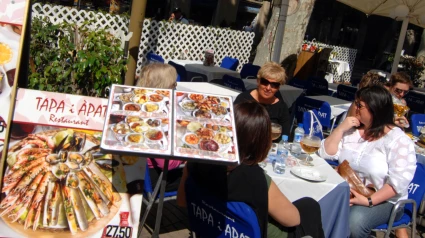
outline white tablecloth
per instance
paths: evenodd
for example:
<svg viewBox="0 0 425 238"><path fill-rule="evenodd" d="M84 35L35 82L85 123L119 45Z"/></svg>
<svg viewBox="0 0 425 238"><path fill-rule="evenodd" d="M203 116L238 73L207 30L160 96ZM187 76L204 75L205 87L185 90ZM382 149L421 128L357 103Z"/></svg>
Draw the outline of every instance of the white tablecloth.
<svg viewBox="0 0 425 238"><path fill-rule="evenodd" d="M290 107L303 92L303 89L298 88L288 85L282 85L279 90L283 99L289 108ZM257 80L253 79L243 79L243 81L247 90L250 89L257 88Z"/></svg>
<svg viewBox="0 0 425 238"><path fill-rule="evenodd" d="M222 95L231 96L233 100L240 94L240 92L226 87L215 84L204 82L178 82L177 85L176 89L179 90L184 91L195 92L211 94L215 94Z"/></svg>
<svg viewBox="0 0 425 238"><path fill-rule="evenodd" d="M333 65L335 65L337 74L340 76L345 72L348 71L350 71L350 67L348 62L339 60L331 59L328 61Z"/></svg>
<svg viewBox="0 0 425 238"><path fill-rule="evenodd" d="M202 64L197 63L193 64L190 64L186 63L185 65L186 71L196 73L202 74L206 76L208 80L208 82L214 79L221 79L225 74L235 77L240 78L240 76L239 72L219 67L215 66L205 66Z"/></svg>
<svg viewBox="0 0 425 238"><path fill-rule="evenodd" d="M272 166L269 162L265 169L267 173L272 179L276 184L282 193L292 202L296 200L306 196L311 197L317 201L321 199L327 194L333 190L336 186L344 181L339 175L325 160L314 154L312 154L314 167L310 167L316 169L321 173L328 176L326 181L322 182L311 182L297 177L290 172L290 168L287 168L284 174L277 174L273 172Z"/></svg>

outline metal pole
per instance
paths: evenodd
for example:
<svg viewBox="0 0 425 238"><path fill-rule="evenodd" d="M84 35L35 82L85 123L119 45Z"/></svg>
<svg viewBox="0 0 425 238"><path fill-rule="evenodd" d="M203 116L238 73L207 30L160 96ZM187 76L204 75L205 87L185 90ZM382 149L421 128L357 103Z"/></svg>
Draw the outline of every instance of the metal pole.
<svg viewBox="0 0 425 238"><path fill-rule="evenodd" d="M393 74L397 72L400 59L401 52L404 42L409 21L409 19L407 16L403 21L399 37L395 54L394 53L394 58L392 67L391 74Z"/></svg>
<svg viewBox="0 0 425 238"><path fill-rule="evenodd" d="M129 57L127 66L127 70L125 78L125 85L134 85L135 75L137 64L139 49L140 45L140 41L144 18L145 16L146 5L147 1L145 0L138 0L132 2L131 14L130 18L129 31L134 33L130 39L129 44Z"/></svg>
<svg viewBox="0 0 425 238"><path fill-rule="evenodd" d="M281 0L277 27L275 35L274 47L273 48L272 61L279 63L280 63L280 60L282 45L283 40L286 21L289 4L289 0Z"/></svg>

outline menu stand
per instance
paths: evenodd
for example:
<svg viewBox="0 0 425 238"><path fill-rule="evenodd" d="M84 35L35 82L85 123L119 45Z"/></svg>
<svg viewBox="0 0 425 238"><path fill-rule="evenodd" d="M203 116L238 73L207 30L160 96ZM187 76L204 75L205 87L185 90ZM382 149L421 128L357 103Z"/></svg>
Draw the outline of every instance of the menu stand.
<svg viewBox="0 0 425 238"><path fill-rule="evenodd" d="M165 190L168 172L169 160L165 158L164 162L163 171L159 176L157 184L156 184L153 192L152 197L149 202L145 212L144 213L142 219L139 224L139 232L138 237L140 237L144 225L151 209L156 200L157 199L155 199L158 193L159 188L160 189L159 193L158 204L157 213L154 230L152 237L159 237L160 223L161 223L163 206Z"/></svg>

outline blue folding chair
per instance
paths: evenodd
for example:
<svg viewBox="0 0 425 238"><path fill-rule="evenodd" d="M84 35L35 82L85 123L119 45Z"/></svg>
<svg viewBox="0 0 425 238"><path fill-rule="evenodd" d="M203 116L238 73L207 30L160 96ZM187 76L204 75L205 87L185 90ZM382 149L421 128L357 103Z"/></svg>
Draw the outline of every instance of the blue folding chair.
<svg viewBox="0 0 425 238"><path fill-rule="evenodd" d="M223 85L230 88L243 92L247 90L246 89L243 81L241 80L243 79L238 78L228 75L224 75L222 79Z"/></svg>
<svg viewBox="0 0 425 238"><path fill-rule="evenodd" d="M172 61L168 61L168 64L172 66L176 69L178 76L178 81L184 82L188 82L189 81L187 77L187 72L184 66L183 66Z"/></svg>
<svg viewBox="0 0 425 238"><path fill-rule="evenodd" d="M190 175L186 181L185 185L186 201L190 226L190 230L197 236L194 237L218 237L222 238L229 237L229 231L231 231L232 237L261 237L260 229L257 217L253 209L248 205L242 202L231 202L225 201L213 195L206 189L197 185Z"/></svg>
<svg viewBox="0 0 425 238"><path fill-rule="evenodd" d="M256 65L250 64L252 63L246 63L248 64L244 64L240 72L240 75L242 79L257 79L257 74L261 67Z"/></svg>
<svg viewBox="0 0 425 238"><path fill-rule="evenodd" d="M311 91L311 95L327 95L329 94L328 89L328 83L325 79L321 78L320 78L315 77L311 78L311 85L312 83Z"/></svg>
<svg viewBox="0 0 425 238"><path fill-rule="evenodd" d="M420 136L421 133L420 132L421 128L425 125L425 114L413 114L411 117L412 130L412 134L417 137Z"/></svg>
<svg viewBox="0 0 425 238"><path fill-rule="evenodd" d="M236 58L232 58L227 56L225 57L224 57L220 65L220 67L235 71L239 64L239 60Z"/></svg>
<svg viewBox="0 0 425 238"><path fill-rule="evenodd" d="M410 108L410 113L417 113L421 114L425 113L425 94L418 93L413 91L410 91L405 97L406 102L408 107Z"/></svg>
<svg viewBox="0 0 425 238"><path fill-rule="evenodd" d="M331 111L330 104L327 102L322 101L311 98L304 96L302 96L297 99L295 103L295 107L293 110L293 118L297 120L297 122L301 122L303 119L304 112L315 109L317 110L317 115L322 127L329 129L331 128Z"/></svg>
<svg viewBox="0 0 425 238"><path fill-rule="evenodd" d="M311 114L310 111L306 111L304 112L303 113L303 119L302 124L303 122L303 128L305 132L305 134L310 134L310 132L311 129L313 129L313 132L311 132L312 135L315 136L320 137L318 138L323 139L323 133L321 123L319 126L319 123L315 120L314 119ZM315 109L310 110L318 117L318 111Z"/></svg>
<svg viewBox="0 0 425 238"><path fill-rule="evenodd" d="M148 53L147 53L146 57L149 65L149 63L151 63L155 62L159 63L163 63L165 62L162 56L152 53L154 52L150 52Z"/></svg>
<svg viewBox="0 0 425 238"><path fill-rule="evenodd" d="M411 226L411 238L415 237L416 233L416 222L417 212L422 201L424 197L425 191L425 165L417 162L417 166L414 177L408 187L408 199L399 201L396 203L393 209L388 223L380 225L372 230L377 231L385 231L385 238L389 238L391 231L400 228L406 228ZM394 221L396 214L397 209L404 204L404 213L402 217L398 221Z"/></svg>
<svg viewBox="0 0 425 238"><path fill-rule="evenodd" d="M357 92L357 88L355 87L350 86L348 85L340 84L337 86L337 90L334 96L340 99L346 100L349 101L354 101L355 97L355 93Z"/></svg>
<svg viewBox="0 0 425 238"><path fill-rule="evenodd" d="M300 80L296 78L292 78L288 83L288 85L299 88L303 89L303 95L309 95L311 91L312 87L312 82L309 80Z"/></svg>

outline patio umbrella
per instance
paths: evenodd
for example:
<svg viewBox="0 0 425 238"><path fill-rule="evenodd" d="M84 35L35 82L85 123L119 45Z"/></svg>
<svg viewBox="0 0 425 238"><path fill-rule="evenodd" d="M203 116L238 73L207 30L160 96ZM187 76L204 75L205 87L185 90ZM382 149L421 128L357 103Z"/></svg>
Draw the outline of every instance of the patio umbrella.
<svg viewBox="0 0 425 238"><path fill-rule="evenodd" d="M363 12L368 15L378 15L393 18L397 20L403 20L402 26L395 54L391 73L396 72L399 64L401 52L405 37L407 28L409 22L419 26L425 28L425 0L336 0L358 10Z"/></svg>

